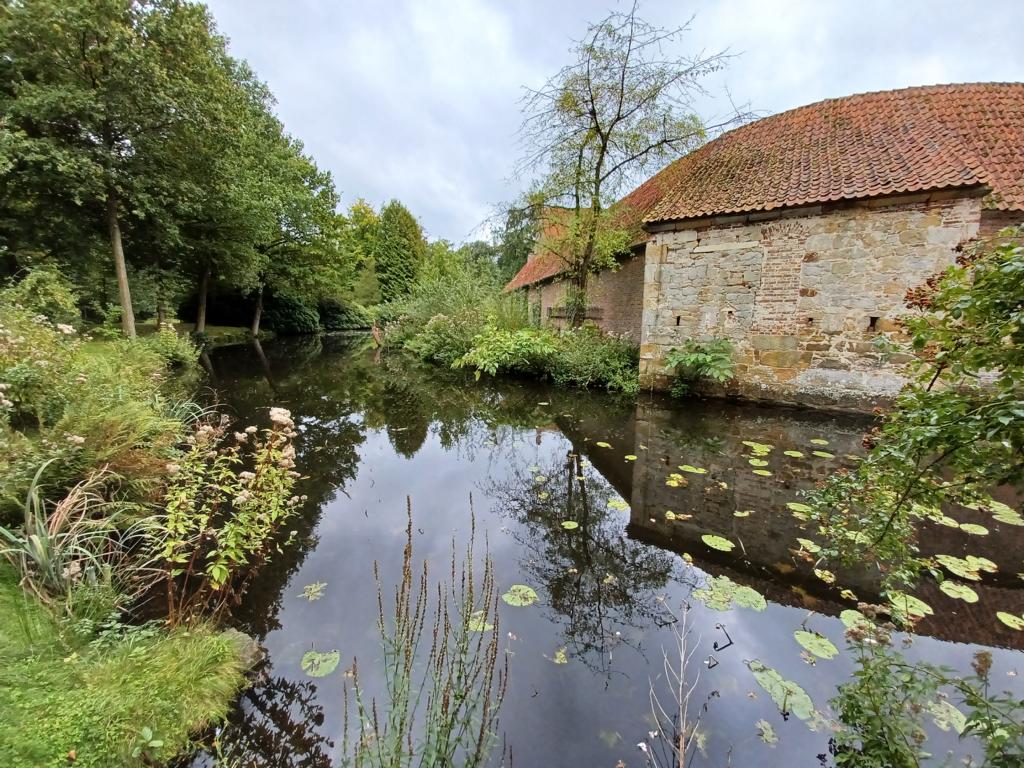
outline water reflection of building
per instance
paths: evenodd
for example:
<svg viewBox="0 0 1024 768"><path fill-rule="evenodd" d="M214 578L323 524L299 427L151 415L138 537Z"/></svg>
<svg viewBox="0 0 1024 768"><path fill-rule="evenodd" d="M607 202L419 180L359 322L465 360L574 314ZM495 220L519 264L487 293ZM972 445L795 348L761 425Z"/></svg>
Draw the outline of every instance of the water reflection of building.
<svg viewBox="0 0 1024 768"><path fill-rule="evenodd" d="M701 569L754 587L775 603L803 606L831 616L854 604L840 596L841 588L850 588L862 601L879 601L881 574L875 565L837 570L837 584L829 585L816 576L810 558L798 555L797 537L814 538L785 504L802 500L800 494L850 462L849 456L860 452L860 438L867 424L864 420L819 412L714 403L705 408L697 400L682 406L656 398L640 400L626 431L611 430L605 421L583 419L563 424L565 433L631 506L628 536L665 550L692 555ZM936 611L919 624L919 632L952 641L1024 648L1020 634L1002 626L994 617L998 609L1020 614L1024 611L1020 555L1024 550L1024 528L998 525L981 514L962 510L955 515L962 522L980 522L993 531L991 536L970 536L957 529L932 524L923 529L919 546L924 554L982 555L997 563L1000 573L974 585L980 599L972 604L947 597L933 580L925 579L916 593ZM710 549L700 538L710 532L735 542L736 550L727 553ZM761 466L752 465L753 451L744 441L773 446ZM681 471L682 464L706 470L705 475ZM666 483L672 473L683 478L679 485ZM832 454L834 458L813 455L814 450ZM803 456L786 456L785 451L799 451ZM754 473L755 469L771 472L770 477ZM598 440L612 445L610 449L597 446ZM811 440L828 440L827 447Z"/></svg>

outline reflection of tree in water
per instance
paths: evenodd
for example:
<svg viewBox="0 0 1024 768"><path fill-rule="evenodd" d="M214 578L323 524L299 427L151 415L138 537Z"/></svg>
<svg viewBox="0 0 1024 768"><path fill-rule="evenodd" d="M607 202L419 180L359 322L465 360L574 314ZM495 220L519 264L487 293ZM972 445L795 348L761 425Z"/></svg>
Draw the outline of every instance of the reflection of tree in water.
<svg viewBox="0 0 1024 768"><path fill-rule="evenodd" d="M525 471L518 473L520 479L494 484L486 491L496 500L498 509L521 524L523 532L513 534L528 554L520 563L530 582L548 591L548 602L562 624L563 637L572 654L592 668L608 672L609 655L616 645L627 640L616 627L643 629L664 617L656 594L665 588L673 575L675 560L671 555L627 538L621 518L608 504L615 496L614 490L577 453L569 451L564 461L540 468L539 475L548 479L538 482ZM567 530L562 523L575 522L579 527Z"/></svg>
<svg viewBox="0 0 1024 768"><path fill-rule="evenodd" d="M242 694L218 738L220 760L214 763L210 753L202 754L191 764L196 767L208 764L236 765L251 768L329 768L332 764L330 753L334 743L318 731L324 720L324 707L317 703L317 687L312 681L293 681L283 677L272 677L263 672L256 684Z"/></svg>

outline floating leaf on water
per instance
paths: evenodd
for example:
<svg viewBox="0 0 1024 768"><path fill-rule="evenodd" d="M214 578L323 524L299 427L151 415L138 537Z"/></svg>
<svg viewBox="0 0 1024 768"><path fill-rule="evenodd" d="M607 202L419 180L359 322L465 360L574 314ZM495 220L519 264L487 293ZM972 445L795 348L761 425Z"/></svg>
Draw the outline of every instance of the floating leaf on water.
<svg viewBox="0 0 1024 768"><path fill-rule="evenodd" d="M899 591L892 591L889 595L889 601L895 613L900 616L907 617L922 618L927 615L933 615L934 611L928 604L916 597Z"/></svg>
<svg viewBox="0 0 1024 768"><path fill-rule="evenodd" d="M977 602L979 598L977 592L968 585L957 582L946 580L939 585L939 589L945 594L952 598L959 599L969 603L973 603Z"/></svg>
<svg viewBox="0 0 1024 768"><path fill-rule="evenodd" d="M594 444L598 447L605 448L609 448L609 450L612 446L608 443L604 441L599 441Z"/></svg>
<svg viewBox="0 0 1024 768"><path fill-rule="evenodd" d="M721 611L728 611L733 605L758 611L764 611L767 607L767 602L762 594L751 587L738 584L726 576L710 577L707 587L693 591L692 596L711 609Z"/></svg>
<svg viewBox="0 0 1024 768"><path fill-rule="evenodd" d="M616 576L608 572L602 581L602 584L607 585L611 585L617 583L618 580Z"/></svg>
<svg viewBox="0 0 1024 768"><path fill-rule="evenodd" d="M568 662L567 649L563 647L556 650L551 660L556 664L565 664Z"/></svg>
<svg viewBox="0 0 1024 768"><path fill-rule="evenodd" d="M770 723L763 719L757 721L755 725L758 731L759 736L764 743L773 746L778 742L778 738L773 728Z"/></svg>
<svg viewBox="0 0 1024 768"><path fill-rule="evenodd" d="M944 514L929 518L934 522L941 525L952 528L959 528L960 524L957 520Z"/></svg>
<svg viewBox="0 0 1024 768"><path fill-rule="evenodd" d="M325 582L316 582L305 586L299 596L311 601L319 600L323 596L327 583Z"/></svg>
<svg viewBox="0 0 1024 768"><path fill-rule="evenodd" d="M770 463L768 461L758 458L752 458L747 461L751 466L762 467L766 466Z"/></svg>
<svg viewBox="0 0 1024 768"><path fill-rule="evenodd" d="M813 438L808 441L812 444L822 446L829 446L829 441L825 439L821 438Z"/></svg>
<svg viewBox="0 0 1024 768"><path fill-rule="evenodd" d="M679 469L685 472L696 474L706 474L708 469L693 466L687 464L679 466Z"/></svg>
<svg viewBox="0 0 1024 768"><path fill-rule="evenodd" d="M805 649L819 658L824 659L831 659L838 655L839 651L837 647L827 638L815 632L804 630L798 630L793 633L796 641Z"/></svg>
<svg viewBox="0 0 1024 768"><path fill-rule="evenodd" d="M636 461L638 457L632 454L628 454L624 457L626 461Z"/></svg>
<svg viewBox="0 0 1024 768"><path fill-rule="evenodd" d="M538 484L540 484L546 482L548 478L546 476L542 475L536 475L534 478L534 482Z"/></svg>
<svg viewBox="0 0 1024 768"><path fill-rule="evenodd" d="M951 730L961 735L966 726L967 719L965 715L945 698L938 698L925 705L925 709L930 713L936 726L947 732Z"/></svg>
<svg viewBox="0 0 1024 768"><path fill-rule="evenodd" d="M610 509L620 511L629 511L630 505L625 501L621 499L612 499L607 502L607 507Z"/></svg>
<svg viewBox="0 0 1024 768"><path fill-rule="evenodd" d="M535 465L528 468L528 471L532 473L536 473L540 472L540 467L536 465Z"/></svg>
<svg viewBox="0 0 1024 768"><path fill-rule="evenodd" d="M756 469L752 470L753 474L761 476L768 477L772 476L772 472L762 469Z"/></svg>
<svg viewBox="0 0 1024 768"><path fill-rule="evenodd" d="M781 713L792 713L802 720L809 720L814 714L814 703L804 689L794 682L785 679L774 669L768 667L758 660L752 660L745 662L759 685L768 693L779 709Z"/></svg>
<svg viewBox="0 0 1024 768"><path fill-rule="evenodd" d="M834 584L836 580L835 574L829 570L815 568L813 571L815 576L827 584Z"/></svg>
<svg viewBox="0 0 1024 768"><path fill-rule="evenodd" d="M871 626L873 623L857 610L851 609L845 609L840 614L840 619L845 626L851 629L857 626Z"/></svg>
<svg viewBox="0 0 1024 768"><path fill-rule="evenodd" d="M764 611L767 607L767 602L763 595L753 588L745 585L738 585L734 593L733 601L737 606L754 610L759 612Z"/></svg>
<svg viewBox="0 0 1024 768"><path fill-rule="evenodd" d="M538 402L537 404L541 406L548 406L549 404L549 402Z"/></svg>
<svg viewBox="0 0 1024 768"><path fill-rule="evenodd" d="M727 552L731 551L735 546L735 544L729 540L720 536L711 534L704 534L701 538L706 545L717 550Z"/></svg>
<svg viewBox="0 0 1024 768"><path fill-rule="evenodd" d="M829 459L835 458L834 454L826 451L814 450L816 451L812 451L812 455L820 458Z"/></svg>
<svg viewBox="0 0 1024 768"><path fill-rule="evenodd" d="M675 513L670 510L665 511L665 516L666 520L673 521L676 519Z"/></svg>
<svg viewBox="0 0 1024 768"><path fill-rule="evenodd" d="M546 491L542 491L537 494L538 499L544 500L545 499L549 498L550 494Z"/></svg>
<svg viewBox="0 0 1024 768"><path fill-rule="evenodd" d="M820 552L820 546L810 539L802 538L797 538L797 542L801 545L801 548L809 553L814 554Z"/></svg>
<svg viewBox="0 0 1024 768"><path fill-rule="evenodd" d="M573 530L579 528L579 523L575 521L568 520L562 522L561 525L564 529L569 530Z"/></svg>
<svg viewBox="0 0 1024 768"><path fill-rule="evenodd" d="M755 455L766 455L772 451L774 447L774 445L745 440L741 443L749 447Z"/></svg>
<svg viewBox="0 0 1024 768"><path fill-rule="evenodd" d="M796 450L787 450L783 452L785 456L796 458L803 458L805 454L800 451Z"/></svg>
<svg viewBox="0 0 1024 768"><path fill-rule="evenodd" d="M754 510L738 510L733 513L734 517L744 518L748 517L753 514Z"/></svg>
<svg viewBox="0 0 1024 768"><path fill-rule="evenodd" d="M520 607L525 607L533 604L538 598L536 591L527 585L517 584L511 586L507 592L501 596L503 601L511 606Z"/></svg>
<svg viewBox="0 0 1024 768"><path fill-rule="evenodd" d="M851 590L847 588L841 590L840 594L844 599L848 600L857 601L857 595Z"/></svg>
<svg viewBox="0 0 1024 768"><path fill-rule="evenodd" d="M988 535L989 532L987 528L978 524L970 523L963 523L959 525L960 530L972 535Z"/></svg>
<svg viewBox="0 0 1024 768"><path fill-rule="evenodd" d="M339 651L335 650L324 652L319 652L311 649L302 656L300 663L301 668L308 676L316 678L324 677L328 675L336 669L340 660L340 655Z"/></svg>
<svg viewBox="0 0 1024 768"><path fill-rule="evenodd" d="M485 610L478 610L470 615L467 622L467 627L470 632L484 632L493 630L493 624L487 622L487 614Z"/></svg>
<svg viewBox="0 0 1024 768"><path fill-rule="evenodd" d="M1017 630L1024 630L1024 616L1020 616L999 610L996 615L1001 622L1012 629Z"/></svg>
<svg viewBox="0 0 1024 768"><path fill-rule="evenodd" d="M812 511L812 507L804 503L798 502L788 502L786 505L788 509L797 512L804 513L808 513Z"/></svg>

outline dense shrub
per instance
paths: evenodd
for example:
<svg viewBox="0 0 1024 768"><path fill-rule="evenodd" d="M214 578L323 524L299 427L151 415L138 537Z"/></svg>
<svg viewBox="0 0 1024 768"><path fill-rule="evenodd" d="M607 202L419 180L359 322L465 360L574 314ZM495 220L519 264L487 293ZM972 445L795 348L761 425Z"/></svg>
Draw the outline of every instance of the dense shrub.
<svg viewBox="0 0 1024 768"><path fill-rule="evenodd" d="M480 333L481 320L476 312L464 312L453 316L442 314L436 315L429 320L420 332L409 338L405 343L405 348L413 352L423 359L449 366L453 366L472 350L475 337Z"/></svg>
<svg viewBox="0 0 1024 768"><path fill-rule="evenodd" d="M674 396L680 397L688 395L696 384L701 380L725 383L733 378L734 370L732 358L733 354L733 345L730 339L714 338L708 341L686 340L682 348L673 348L666 357L666 366L675 371L676 376L671 391Z"/></svg>
<svg viewBox="0 0 1024 768"><path fill-rule="evenodd" d="M17 306L33 314L41 315L53 323L76 325L79 320L78 297L72 284L62 275L53 269L34 269L0 292L0 305Z"/></svg>
<svg viewBox="0 0 1024 768"><path fill-rule="evenodd" d="M280 294L268 300L263 316L263 325L267 328L283 335L317 333L320 329L320 318L316 308L310 306L299 299L288 295Z"/></svg>
<svg viewBox="0 0 1024 768"><path fill-rule="evenodd" d="M542 375L546 373L559 350L557 336L550 330L539 328L526 328L515 330L502 329L489 322L474 339L472 349L455 363L455 367L466 367L474 369L478 374L485 373L492 375L503 373Z"/></svg>
<svg viewBox="0 0 1024 768"><path fill-rule="evenodd" d="M596 328L585 327L575 330L565 331L558 336L558 354L552 359L550 373L557 384L587 388L596 387L632 394L639 392L638 370L639 348L628 339L603 334Z"/></svg>
<svg viewBox="0 0 1024 768"><path fill-rule="evenodd" d="M372 325L370 314L361 306L354 303L346 303L336 299L327 298L320 301L318 309L320 323L324 330L335 331L364 330Z"/></svg>

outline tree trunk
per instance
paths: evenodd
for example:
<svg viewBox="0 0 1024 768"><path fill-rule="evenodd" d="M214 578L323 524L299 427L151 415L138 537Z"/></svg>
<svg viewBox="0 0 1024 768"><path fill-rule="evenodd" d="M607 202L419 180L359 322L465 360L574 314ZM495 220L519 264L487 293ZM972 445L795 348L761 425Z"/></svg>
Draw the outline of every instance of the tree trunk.
<svg viewBox="0 0 1024 768"><path fill-rule="evenodd" d="M251 334L254 338L258 337L260 329L260 324L263 307L263 296L264 290L261 285L257 293L256 300L251 327Z"/></svg>
<svg viewBox="0 0 1024 768"><path fill-rule="evenodd" d="M107 219L110 239L118 287L119 298L122 311L121 322L124 335L129 338L136 338L135 320L134 316L118 217L118 199L115 191L111 188L107 194Z"/></svg>
<svg viewBox="0 0 1024 768"><path fill-rule="evenodd" d="M203 333L206 329L207 302L210 277L210 270L207 266L203 272L200 282L198 298L197 312L194 333Z"/></svg>
<svg viewBox="0 0 1024 768"><path fill-rule="evenodd" d="M166 309L163 300L161 299L157 301L156 314L157 330L159 330L164 326L166 317Z"/></svg>

